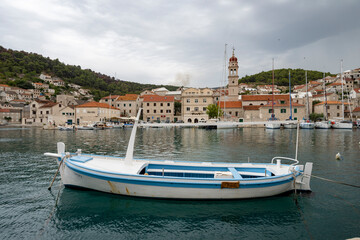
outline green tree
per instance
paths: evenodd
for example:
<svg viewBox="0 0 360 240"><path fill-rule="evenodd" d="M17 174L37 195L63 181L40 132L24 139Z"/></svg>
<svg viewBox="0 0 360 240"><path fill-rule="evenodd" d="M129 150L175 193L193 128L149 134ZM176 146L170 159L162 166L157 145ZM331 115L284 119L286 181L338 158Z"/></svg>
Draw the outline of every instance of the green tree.
<svg viewBox="0 0 360 240"><path fill-rule="evenodd" d="M181 114L181 106L182 106L181 102L179 102L175 101L174 106L175 115L177 116Z"/></svg>
<svg viewBox="0 0 360 240"><path fill-rule="evenodd" d="M315 122L316 121L320 119L324 118L324 116L322 112L321 114L315 113L311 113L309 116L310 120Z"/></svg>
<svg viewBox="0 0 360 240"><path fill-rule="evenodd" d="M217 118L223 115L223 113L219 106L215 104L210 104L210 106L209 104L207 108L206 115L207 113L210 119L213 118Z"/></svg>

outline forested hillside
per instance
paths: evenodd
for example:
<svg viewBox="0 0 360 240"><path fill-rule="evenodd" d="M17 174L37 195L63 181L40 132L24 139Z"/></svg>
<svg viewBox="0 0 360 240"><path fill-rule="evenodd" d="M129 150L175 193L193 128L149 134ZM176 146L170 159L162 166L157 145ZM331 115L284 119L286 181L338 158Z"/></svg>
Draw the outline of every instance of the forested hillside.
<svg viewBox="0 0 360 240"><path fill-rule="evenodd" d="M274 71L274 83L279 86L289 86L289 70L291 75L291 84L296 85L305 84L305 69L278 69ZM239 83L243 83L264 84L272 84L272 71L268 71L266 72L261 72L250 76L246 76L240 79L239 78ZM313 71L307 70L307 77L308 81L316 80L323 78L323 72ZM328 72L324 76L336 76Z"/></svg>
<svg viewBox="0 0 360 240"><path fill-rule="evenodd" d="M17 51L9 49L6 49L0 46L0 82L8 84L12 86L16 86L27 89L32 88L31 82L35 82L39 81L38 77L41 72L45 72L53 76L59 77L67 83L72 83L77 84L91 90L91 92L97 100L104 96L111 94L115 94L122 95L128 93L139 93L144 90L161 87L165 87L169 90L175 90L178 88L174 86L163 85L143 84L120 80L116 80L112 77L99 73L94 72L90 69L82 69L80 66L68 65L61 62L57 59L53 60L47 57L34 53L29 53L22 51Z"/></svg>

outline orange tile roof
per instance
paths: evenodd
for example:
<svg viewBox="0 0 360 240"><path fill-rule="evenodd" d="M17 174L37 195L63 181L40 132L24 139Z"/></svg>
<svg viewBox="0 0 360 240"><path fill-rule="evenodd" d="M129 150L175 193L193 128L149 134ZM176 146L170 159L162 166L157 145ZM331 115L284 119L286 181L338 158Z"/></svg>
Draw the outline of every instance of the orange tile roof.
<svg viewBox="0 0 360 240"><path fill-rule="evenodd" d="M225 101L227 102L222 101L217 104L220 105L220 108L242 108L242 101Z"/></svg>
<svg viewBox="0 0 360 240"><path fill-rule="evenodd" d="M242 95L242 101L271 101L272 99L272 95L270 94L268 95ZM274 94L274 100L287 100L289 99L289 95L287 94Z"/></svg>
<svg viewBox="0 0 360 240"><path fill-rule="evenodd" d="M10 112L10 109L0 109L0 112Z"/></svg>
<svg viewBox="0 0 360 240"><path fill-rule="evenodd" d="M48 103L40 107L41 108L45 108L52 107L58 104L58 103L57 103L52 102Z"/></svg>
<svg viewBox="0 0 360 240"><path fill-rule="evenodd" d="M353 89L356 93L360 93L360 88L356 88L354 89Z"/></svg>
<svg viewBox="0 0 360 240"><path fill-rule="evenodd" d="M353 111L354 112L360 112L360 107L356 107Z"/></svg>
<svg viewBox="0 0 360 240"><path fill-rule="evenodd" d="M91 107L98 108L109 108L118 110L120 109L110 106L109 104L96 102L94 101L90 102L88 102L81 105L76 106L76 108L93 108Z"/></svg>
<svg viewBox="0 0 360 240"><path fill-rule="evenodd" d="M0 87L11 87L8 85L4 84L0 84Z"/></svg>
<svg viewBox="0 0 360 240"><path fill-rule="evenodd" d="M274 107L289 107L290 105L289 103L281 104L276 103L275 102ZM292 103L292 107L301 107L305 106L305 105L297 103ZM263 105L260 107L272 107L272 104L265 104L267 105Z"/></svg>
<svg viewBox="0 0 360 240"><path fill-rule="evenodd" d="M110 99L111 96L111 99L115 99L121 95L111 95L109 96L104 97L101 99Z"/></svg>
<svg viewBox="0 0 360 240"><path fill-rule="evenodd" d="M343 84L339 83L333 82L335 83L332 83L328 86L339 86Z"/></svg>
<svg viewBox="0 0 360 240"><path fill-rule="evenodd" d="M340 101L327 101L326 105L327 104L328 105L340 105L343 103ZM314 106L320 105L326 104L325 103L326 102L321 102L317 104ZM344 105L349 105L349 103L344 103Z"/></svg>
<svg viewBox="0 0 360 240"><path fill-rule="evenodd" d="M243 109L246 110L259 110L261 106L259 105L250 105L248 106L243 106Z"/></svg>
<svg viewBox="0 0 360 240"><path fill-rule="evenodd" d="M120 96L116 99L119 101L136 101L138 97L138 95L136 94L125 94L125 96Z"/></svg>
<svg viewBox="0 0 360 240"><path fill-rule="evenodd" d="M166 96L150 95L145 95L144 94L143 99L144 97L143 102L172 102L174 101L174 97L172 96Z"/></svg>

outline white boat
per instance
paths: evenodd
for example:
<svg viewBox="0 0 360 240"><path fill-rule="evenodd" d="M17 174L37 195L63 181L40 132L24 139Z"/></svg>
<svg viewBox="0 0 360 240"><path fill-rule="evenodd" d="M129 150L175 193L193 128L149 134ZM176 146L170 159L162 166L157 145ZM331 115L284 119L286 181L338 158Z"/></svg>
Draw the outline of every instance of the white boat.
<svg viewBox="0 0 360 240"><path fill-rule="evenodd" d="M331 127L331 123L328 121L317 121L319 122L315 122L315 128L320 129L330 129Z"/></svg>
<svg viewBox="0 0 360 240"><path fill-rule="evenodd" d="M344 121L337 121L332 124L332 128L337 129L352 129L353 127L353 123L350 121L342 120Z"/></svg>
<svg viewBox="0 0 360 240"><path fill-rule="evenodd" d="M306 121L304 121L300 123L300 128L303 129L314 129L315 125L314 123L308 120Z"/></svg>
<svg viewBox="0 0 360 240"><path fill-rule="evenodd" d="M57 129L63 131L73 131L74 129L74 127L70 126L58 126Z"/></svg>
<svg viewBox="0 0 360 240"><path fill-rule="evenodd" d="M95 130L95 127L91 125L85 125L83 126L77 126L76 129L79 130Z"/></svg>
<svg viewBox="0 0 360 240"><path fill-rule="evenodd" d="M296 129L297 128L297 124L295 123L284 123L283 125L284 129Z"/></svg>
<svg viewBox="0 0 360 240"><path fill-rule="evenodd" d="M269 121L269 123L266 123L265 126L267 129L280 129L281 125L280 123L272 122Z"/></svg>
<svg viewBox="0 0 360 240"><path fill-rule="evenodd" d="M86 154L81 153L80 148L75 154L65 153L65 144L60 142L57 145L57 153L45 153L45 155L57 158L62 181L66 187L84 188L109 193L139 197L178 199L236 199L265 197L272 196L295 190L304 191L311 191L310 182L312 163L307 163L299 166L296 159L280 157L275 157L267 163L233 163L178 161L160 160L133 159L133 154L137 125L136 121L132 131L126 155L124 158ZM286 163L282 161L289 161L294 163Z"/></svg>
<svg viewBox="0 0 360 240"><path fill-rule="evenodd" d="M113 128L123 128L124 127L124 123L106 123L107 126Z"/></svg>

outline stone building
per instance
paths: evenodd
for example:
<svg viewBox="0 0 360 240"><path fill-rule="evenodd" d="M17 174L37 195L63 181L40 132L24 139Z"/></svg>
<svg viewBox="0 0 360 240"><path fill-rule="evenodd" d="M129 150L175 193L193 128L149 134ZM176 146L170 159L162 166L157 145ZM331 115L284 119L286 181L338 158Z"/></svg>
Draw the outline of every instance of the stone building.
<svg viewBox="0 0 360 240"><path fill-rule="evenodd" d="M120 109L116 108L105 103L101 103L93 101L94 102L88 102L84 104L76 106L75 109L76 109L75 114L76 124L79 125L85 125L91 123L99 122L108 120L114 117L118 118L119 116L120 118Z"/></svg>
<svg viewBox="0 0 360 240"><path fill-rule="evenodd" d="M214 104L213 94L213 90L206 88L199 89L195 88L187 88L189 89L184 89L181 96L182 110L181 110L184 122L195 123L208 120L208 116L206 112L208 105Z"/></svg>
<svg viewBox="0 0 360 240"><path fill-rule="evenodd" d="M144 95L143 98L143 120L147 122L160 122L162 121L173 122L178 120L174 118L174 97L172 96L168 96L148 95Z"/></svg>

